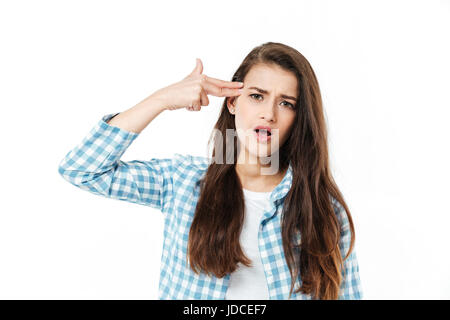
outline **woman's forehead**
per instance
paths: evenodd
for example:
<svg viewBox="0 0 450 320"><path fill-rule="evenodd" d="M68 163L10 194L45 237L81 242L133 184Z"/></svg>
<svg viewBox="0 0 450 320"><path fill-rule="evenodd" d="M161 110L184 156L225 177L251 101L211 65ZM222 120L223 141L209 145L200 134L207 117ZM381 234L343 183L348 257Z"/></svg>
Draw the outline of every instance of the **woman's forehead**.
<svg viewBox="0 0 450 320"><path fill-rule="evenodd" d="M244 80L244 88L248 88L255 87L261 89L269 94L273 91L275 91L281 94L290 95L296 95L297 89L297 79L295 75L291 72L285 70L278 66L272 65L258 64L251 68L246 76Z"/></svg>

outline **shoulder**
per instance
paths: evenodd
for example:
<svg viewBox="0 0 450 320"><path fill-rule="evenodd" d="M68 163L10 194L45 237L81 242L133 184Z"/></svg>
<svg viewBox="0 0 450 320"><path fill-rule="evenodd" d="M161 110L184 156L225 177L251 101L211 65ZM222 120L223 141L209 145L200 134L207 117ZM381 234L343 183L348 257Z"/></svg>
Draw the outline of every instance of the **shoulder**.
<svg viewBox="0 0 450 320"><path fill-rule="evenodd" d="M172 178L176 185L190 185L197 186L203 178L206 173L208 167L210 163L210 158L207 157L188 154L175 153L172 159L173 174Z"/></svg>
<svg viewBox="0 0 450 320"><path fill-rule="evenodd" d="M174 178L180 177L182 179L188 179L194 181L198 181L204 175L208 168L210 163L210 158L202 156L187 154L175 153L172 159L172 163L174 174Z"/></svg>
<svg viewBox="0 0 450 320"><path fill-rule="evenodd" d="M210 162L210 158L202 156L187 154L175 153L173 157L174 166L175 165L179 165L187 168L187 167L199 169L205 169L209 166Z"/></svg>

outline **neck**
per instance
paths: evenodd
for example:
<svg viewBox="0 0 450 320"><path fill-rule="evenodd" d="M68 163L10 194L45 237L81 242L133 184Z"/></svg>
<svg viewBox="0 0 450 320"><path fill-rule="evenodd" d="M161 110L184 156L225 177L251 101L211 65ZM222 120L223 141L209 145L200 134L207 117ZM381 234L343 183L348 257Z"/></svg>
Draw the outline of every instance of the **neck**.
<svg viewBox="0 0 450 320"><path fill-rule="evenodd" d="M280 171L279 168L271 168L271 163L266 164L260 157L253 156L245 152L241 152L238 157L238 160L235 168L237 175L240 180L243 187L248 190L258 192L270 192L281 182L287 170Z"/></svg>

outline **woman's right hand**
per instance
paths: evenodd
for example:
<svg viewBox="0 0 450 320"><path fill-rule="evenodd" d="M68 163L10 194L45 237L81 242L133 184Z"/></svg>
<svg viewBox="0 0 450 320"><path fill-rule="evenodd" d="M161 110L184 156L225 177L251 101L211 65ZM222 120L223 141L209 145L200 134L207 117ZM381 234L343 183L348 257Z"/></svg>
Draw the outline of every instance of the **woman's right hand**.
<svg viewBox="0 0 450 320"><path fill-rule="evenodd" d="M201 110L201 107L209 105L209 100L207 96L209 94L220 97L229 96L237 96L241 94L241 89L244 83L238 82L233 82L212 78L202 74L203 68L201 60L197 58L197 63L195 68L189 75L179 82L173 84L158 90L151 95L154 98L160 101L164 104L166 110L174 110L182 108L186 108L191 111L197 111Z"/></svg>

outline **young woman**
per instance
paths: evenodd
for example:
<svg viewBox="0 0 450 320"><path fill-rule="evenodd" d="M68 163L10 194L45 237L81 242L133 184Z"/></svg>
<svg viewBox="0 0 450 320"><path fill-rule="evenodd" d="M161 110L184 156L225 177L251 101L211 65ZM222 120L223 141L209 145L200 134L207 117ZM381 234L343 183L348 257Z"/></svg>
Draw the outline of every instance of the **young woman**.
<svg viewBox="0 0 450 320"><path fill-rule="evenodd" d="M163 213L165 221L159 292L159 299L362 299L357 257L354 250L355 232L350 212L331 174L329 165L326 126L318 82L309 62L297 50L280 43L269 42L256 47L247 55L230 82L206 76L199 58L194 71L181 81L158 90L135 106L123 112L103 116L81 143L67 154L59 165L59 173L69 182L80 188L99 195L157 208ZM172 158L126 161L119 160L126 149L155 117L165 110L186 109L196 111L209 104L208 95L225 97L211 140L214 144L211 158L175 153Z"/></svg>

